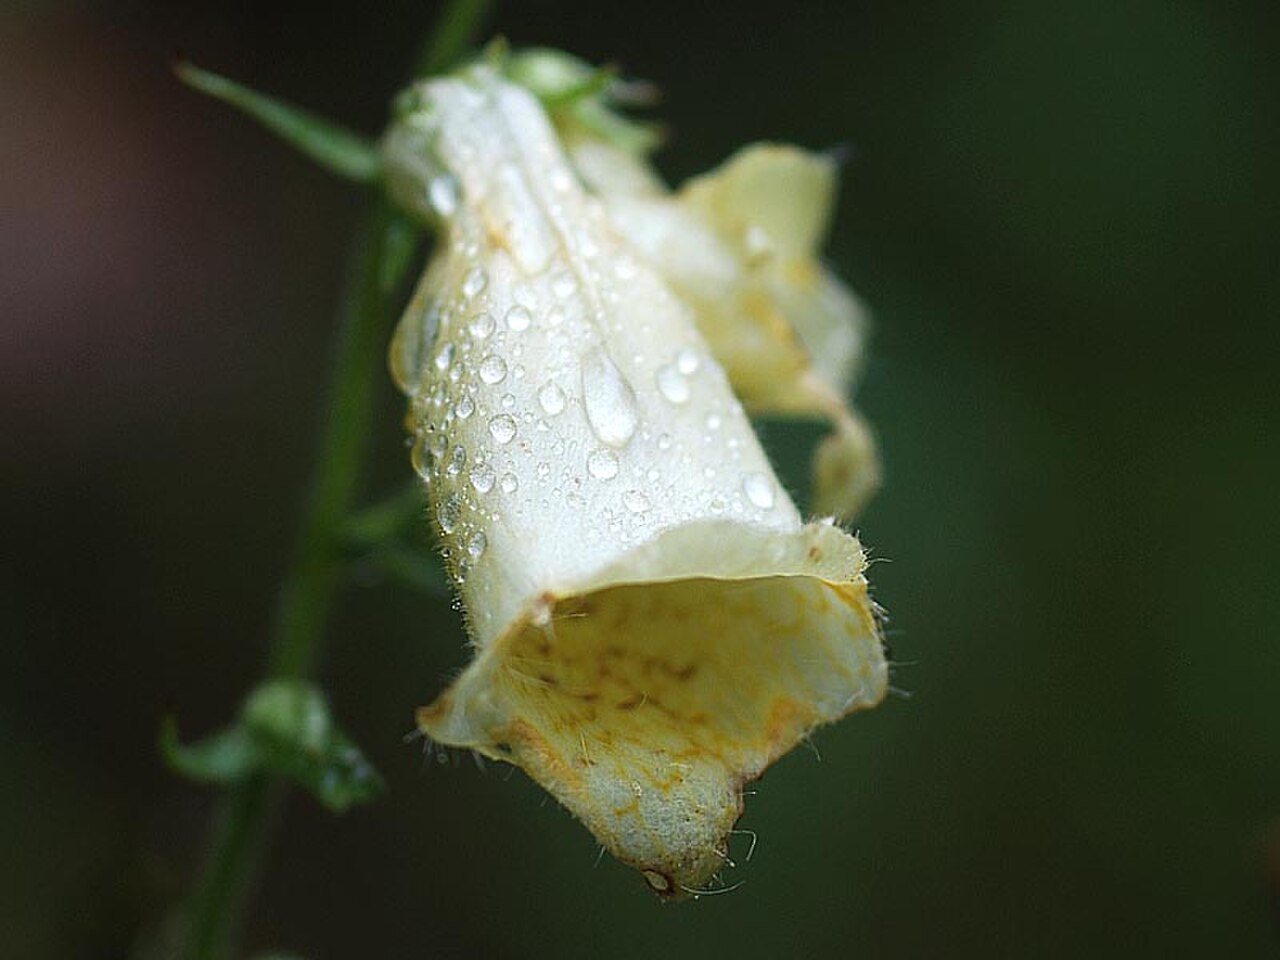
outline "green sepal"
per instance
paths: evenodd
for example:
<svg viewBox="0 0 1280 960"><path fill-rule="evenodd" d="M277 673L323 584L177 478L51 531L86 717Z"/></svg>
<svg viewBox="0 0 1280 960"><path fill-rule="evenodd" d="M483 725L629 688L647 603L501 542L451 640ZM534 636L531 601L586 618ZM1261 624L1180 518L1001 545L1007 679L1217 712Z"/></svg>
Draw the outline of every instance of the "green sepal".
<svg viewBox="0 0 1280 960"><path fill-rule="evenodd" d="M194 744L181 745L173 718L164 720L161 733L162 754L174 770L196 781L222 783L237 782L257 773L274 773L305 787L328 809L339 814L354 805L371 801L385 790L384 782L351 739L335 725L326 698L315 685L299 680L272 680L261 685L248 697L235 724Z"/></svg>
<svg viewBox="0 0 1280 960"><path fill-rule="evenodd" d="M450 587L426 520L426 504L421 484L414 482L383 500L354 514L344 525L344 538L352 563L405 585L416 591L437 597L449 596Z"/></svg>
<svg viewBox="0 0 1280 960"><path fill-rule="evenodd" d="M614 108L627 99L647 99L633 95L637 87L648 90L647 85L630 84L619 79L617 67L609 65L598 68L569 54L551 48L530 48L509 54L502 64L507 77L532 92L553 116L577 122L597 136L630 152L646 155L660 145L663 135L658 125L630 119Z"/></svg>
<svg viewBox="0 0 1280 960"><path fill-rule="evenodd" d="M175 73L187 85L234 107L257 121L269 130L329 171L356 182L371 183L380 178L381 158L375 145L359 135L301 108L253 90L218 74L197 67L184 61L174 64Z"/></svg>

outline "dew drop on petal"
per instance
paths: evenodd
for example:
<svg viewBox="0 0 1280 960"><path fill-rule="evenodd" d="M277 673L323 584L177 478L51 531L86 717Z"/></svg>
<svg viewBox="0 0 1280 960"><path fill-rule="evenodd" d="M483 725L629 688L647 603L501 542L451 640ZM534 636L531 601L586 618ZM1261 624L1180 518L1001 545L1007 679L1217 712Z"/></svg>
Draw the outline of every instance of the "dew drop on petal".
<svg viewBox="0 0 1280 960"><path fill-rule="evenodd" d="M470 269L464 278L462 286L463 296L468 299L473 298L482 292L487 285L488 279L483 269L477 266Z"/></svg>
<svg viewBox="0 0 1280 960"><path fill-rule="evenodd" d="M414 443L410 452L410 460L414 469L423 481L430 482L430 452L424 437L419 437Z"/></svg>
<svg viewBox="0 0 1280 960"><path fill-rule="evenodd" d="M676 366L680 373L686 375L690 375L694 373L698 370L700 363L698 355L694 349L686 347L679 351L676 358Z"/></svg>
<svg viewBox="0 0 1280 960"><path fill-rule="evenodd" d="M470 396L464 394L457 402L455 406L455 414L459 420L468 420L475 410L474 402Z"/></svg>
<svg viewBox="0 0 1280 960"><path fill-rule="evenodd" d="M519 305L514 305L506 314L506 323L509 329L515 332L521 332L528 329L532 321L532 315L528 309Z"/></svg>
<svg viewBox="0 0 1280 960"><path fill-rule="evenodd" d="M684 404L690 399L690 389L687 381L675 364L668 364L658 368L655 374L655 381L662 396L673 404Z"/></svg>
<svg viewBox="0 0 1280 960"><path fill-rule="evenodd" d="M566 405L566 397L564 391L553 381L547 381L538 391L538 401L543 410L549 415L553 416L562 412Z"/></svg>
<svg viewBox="0 0 1280 960"><path fill-rule="evenodd" d="M650 509L651 503L648 497L644 492L637 489L629 489L623 495L622 499L625 506L634 513L643 513Z"/></svg>
<svg viewBox="0 0 1280 960"><path fill-rule="evenodd" d="M470 321L468 325L468 330L472 336L478 339L486 339L494 332L496 324L492 315L486 312L482 312L474 316Z"/></svg>
<svg viewBox="0 0 1280 960"><path fill-rule="evenodd" d="M557 298L566 299L572 296L577 290L577 281L569 272L562 272L555 277L552 282L552 291Z"/></svg>
<svg viewBox="0 0 1280 960"><path fill-rule="evenodd" d="M465 448L460 445L455 445L452 450L446 468L446 473L450 476L457 476L465 466L467 455Z"/></svg>
<svg viewBox="0 0 1280 960"><path fill-rule="evenodd" d="M636 261L632 258L624 254L618 257L614 265L614 272L617 279L623 281L631 280L638 274L638 267Z"/></svg>
<svg viewBox="0 0 1280 960"><path fill-rule="evenodd" d="M473 560L478 560L484 553L487 547L487 538L483 531L476 531L467 542L467 552Z"/></svg>
<svg viewBox="0 0 1280 960"><path fill-rule="evenodd" d="M589 454L587 463L588 471L593 478L604 480L612 479L619 473L619 463L617 455L608 449L598 449Z"/></svg>
<svg viewBox="0 0 1280 960"><path fill-rule="evenodd" d="M495 473L491 467L482 464L474 468L470 474L469 479L472 486L477 492L483 494L488 492L493 488L495 481Z"/></svg>
<svg viewBox="0 0 1280 960"><path fill-rule="evenodd" d="M433 210L441 217L449 217L456 211L460 197L460 186L456 178L451 174L445 174L432 178L428 186L428 200Z"/></svg>
<svg viewBox="0 0 1280 960"><path fill-rule="evenodd" d="M461 513L461 502L457 494L450 494L440 505L438 512L438 519L441 529L446 535L451 533L456 529Z"/></svg>
<svg viewBox="0 0 1280 960"><path fill-rule="evenodd" d="M507 365L501 357L491 354L482 361L479 368L480 379L486 384L495 385L502 382L507 377Z"/></svg>
<svg viewBox="0 0 1280 960"><path fill-rule="evenodd" d="M750 472L744 476L742 484L743 491L749 501L755 506L761 509L770 509L774 506L775 498L774 485L772 480L764 474L759 472Z"/></svg>
<svg viewBox="0 0 1280 960"><path fill-rule="evenodd" d="M489 429L492 436L499 444L506 444L513 439L517 431L516 421L510 415L500 414L491 418L489 422Z"/></svg>
<svg viewBox="0 0 1280 960"><path fill-rule="evenodd" d="M499 481L501 489L504 493L511 494L516 492L519 485L517 477L512 473L508 472L503 474Z"/></svg>
<svg viewBox="0 0 1280 960"><path fill-rule="evenodd" d="M582 394L589 426L599 439L610 446L621 447L628 443L635 431L638 423L638 408L634 392L612 360L602 350L596 349L584 359L582 367Z"/></svg>
<svg viewBox="0 0 1280 960"><path fill-rule="evenodd" d="M453 362L456 351L455 345L452 341L448 341L443 346L440 351L436 356L434 362L437 369L442 372L447 371Z"/></svg>

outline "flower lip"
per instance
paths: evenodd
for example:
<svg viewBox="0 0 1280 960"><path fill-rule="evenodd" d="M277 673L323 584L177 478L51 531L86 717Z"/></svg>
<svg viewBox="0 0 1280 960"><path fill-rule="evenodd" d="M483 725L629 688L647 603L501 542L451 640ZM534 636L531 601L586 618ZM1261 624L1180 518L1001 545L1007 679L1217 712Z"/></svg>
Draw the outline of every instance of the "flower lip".
<svg viewBox="0 0 1280 960"><path fill-rule="evenodd" d="M869 609L857 545L836 528L814 524L781 541L777 534L732 524L710 523L677 528L629 555L590 586L540 596L504 634L485 648L449 692L419 713L419 724L431 738L518 764L558 797L619 860L670 881L658 894L679 899L702 887L725 864L728 836L742 810L742 787L819 725L880 702L888 681L878 627Z"/></svg>

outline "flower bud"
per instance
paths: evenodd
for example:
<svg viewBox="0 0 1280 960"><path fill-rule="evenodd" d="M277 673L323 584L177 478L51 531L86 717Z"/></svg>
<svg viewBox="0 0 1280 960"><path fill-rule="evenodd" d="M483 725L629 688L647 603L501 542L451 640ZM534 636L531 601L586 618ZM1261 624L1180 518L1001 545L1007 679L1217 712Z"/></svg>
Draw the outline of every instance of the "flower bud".
<svg viewBox="0 0 1280 960"><path fill-rule="evenodd" d="M806 524L775 476L723 371L687 305L620 234L600 203L583 188L537 100L482 64L420 85L383 143L388 183L405 204L441 222L440 242L391 346L392 372L410 398L415 464L428 486L434 520L465 611L475 658L453 685L417 717L424 732L436 741L518 764L584 822L615 856L641 870L652 890L669 899L693 894L726 861L727 837L742 808L742 786L819 725L883 698L887 669L857 540L829 522Z"/></svg>

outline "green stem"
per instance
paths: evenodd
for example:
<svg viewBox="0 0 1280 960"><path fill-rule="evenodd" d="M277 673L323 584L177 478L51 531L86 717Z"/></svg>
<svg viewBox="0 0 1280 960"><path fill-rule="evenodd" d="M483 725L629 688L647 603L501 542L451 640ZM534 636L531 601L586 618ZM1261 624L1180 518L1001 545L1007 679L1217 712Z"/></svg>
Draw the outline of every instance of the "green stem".
<svg viewBox="0 0 1280 960"><path fill-rule="evenodd" d="M386 201L379 198L357 238L341 318L331 386L321 426L321 435L314 473L291 565L284 582L274 627L268 671L271 677L306 677L312 674L319 655L339 573L343 526L354 502L385 345L392 292L382 271L388 244L400 242L397 216ZM217 960L234 954L243 908L283 793L275 778L255 774L235 786L225 798L219 811L208 862L191 902L186 955L194 960Z"/></svg>
<svg viewBox="0 0 1280 960"><path fill-rule="evenodd" d="M317 460L302 524L294 550L293 562L282 587L268 673L273 677L305 677L311 675L319 654L324 627L331 610L343 546L343 526L352 508L366 448L376 386L382 373L388 315L380 273L392 215L385 201L380 201L357 241L339 335L330 395L323 419Z"/></svg>
<svg viewBox="0 0 1280 960"><path fill-rule="evenodd" d="M492 4L492 0L451 0L438 17L435 27L417 59L415 77L430 76L444 72L456 66L466 53L472 38L478 36Z"/></svg>
<svg viewBox="0 0 1280 960"><path fill-rule="evenodd" d="M342 311L332 381L322 423L317 459L291 564L284 581L272 637L267 671L270 677L309 677L315 669L332 605L343 549L343 528L352 509L360 475L393 302L412 259L405 255L409 227L384 198L378 197L356 241ZM283 784L275 777L255 775L236 785L221 801L206 863L189 905L183 955L190 960L223 960L236 953L245 905L284 796ZM418 64L418 75L437 73L459 62L489 9L489 0L451 0L443 12Z"/></svg>

